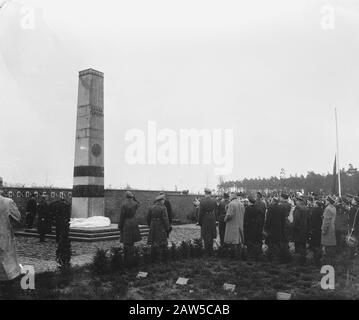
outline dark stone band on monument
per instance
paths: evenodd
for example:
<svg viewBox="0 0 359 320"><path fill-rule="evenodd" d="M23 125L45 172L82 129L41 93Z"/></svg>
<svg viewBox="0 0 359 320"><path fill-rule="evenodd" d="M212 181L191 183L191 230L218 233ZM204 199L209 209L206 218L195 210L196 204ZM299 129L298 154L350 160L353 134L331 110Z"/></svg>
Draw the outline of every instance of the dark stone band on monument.
<svg viewBox="0 0 359 320"><path fill-rule="evenodd" d="M75 167L74 168L74 177L82 177L86 176L93 177L104 177L104 167L96 166L77 166Z"/></svg>
<svg viewBox="0 0 359 320"><path fill-rule="evenodd" d="M72 197L92 198L99 197L104 197L104 186L102 185L78 185L73 187Z"/></svg>
<svg viewBox="0 0 359 320"><path fill-rule="evenodd" d="M104 77L104 73L93 69L91 68L89 69L87 69L79 72L79 76L94 75L102 78Z"/></svg>

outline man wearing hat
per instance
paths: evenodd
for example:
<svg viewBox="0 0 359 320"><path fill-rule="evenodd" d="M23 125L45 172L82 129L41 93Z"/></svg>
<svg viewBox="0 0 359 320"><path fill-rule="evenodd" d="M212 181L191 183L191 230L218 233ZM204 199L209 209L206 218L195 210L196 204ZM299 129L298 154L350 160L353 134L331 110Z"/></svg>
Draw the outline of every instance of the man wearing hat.
<svg viewBox="0 0 359 320"><path fill-rule="evenodd" d="M310 250L312 250L314 258L316 264L320 264L321 252L321 230L322 222L324 207L324 203L315 197L313 207L311 210L309 221L309 246Z"/></svg>
<svg viewBox="0 0 359 320"><path fill-rule="evenodd" d="M336 243L335 226L336 213L336 209L334 205L336 200L331 196L327 196L326 201L326 206L323 215L323 220L321 230L322 230L321 243L324 248L326 257L328 262L328 264L332 264L334 259Z"/></svg>
<svg viewBox="0 0 359 320"><path fill-rule="evenodd" d="M349 230L352 235L356 237L357 240L359 240L359 196L354 196L352 200L351 205L352 205L349 212ZM355 254L357 250L358 243L353 247L351 247L350 257L351 256L352 258Z"/></svg>
<svg viewBox="0 0 359 320"><path fill-rule="evenodd" d="M349 218L349 212L350 211L345 208L345 204L342 198L338 197L338 198L335 204L334 204L336 208L335 229L336 237L337 249L337 253L339 254L343 252L346 247L345 240L346 236L348 232Z"/></svg>
<svg viewBox="0 0 359 320"><path fill-rule="evenodd" d="M41 198L37 208L38 221L37 226L37 230L40 236L40 242L45 242L45 235L51 233L52 223L52 218L50 210L50 207L48 203L48 197L44 194Z"/></svg>
<svg viewBox="0 0 359 320"><path fill-rule="evenodd" d="M264 227L264 234L266 238L266 242L268 245L270 254L269 257L271 259L278 256L280 250L285 242L285 214L282 207L279 204L279 198L273 196L271 204L268 207Z"/></svg>
<svg viewBox="0 0 359 320"><path fill-rule="evenodd" d="M293 214L293 239L295 246L295 252L301 255L302 262L306 261L305 260L306 254L306 245L308 238L308 226L309 214L308 209L305 205L305 199L300 195L296 197L296 205Z"/></svg>
<svg viewBox="0 0 359 320"><path fill-rule="evenodd" d="M244 236L244 242L248 249L249 255L253 255L255 259L259 258L261 252L262 238L263 225L262 216L262 212L259 207L255 205L256 200L250 195L248 198L248 204L245 209L244 222L243 230Z"/></svg>
<svg viewBox="0 0 359 320"><path fill-rule="evenodd" d="M152 248L156 247L162 250L166 249L168 244L168 240L167 240L170 227L167 210L164 204L165 200L164 195L160 195L155 198L155 203L149 208L147 216L147 224L149 225L150 229L148 237L148 243Z"/></svg>
<svg viewBox="0 0 359 320"><path fill-rule="evenodd" d="M134 251L134 243L141 240L141 236L138 224L135 216L138 208L139 204L135 199L135 195L130 191L126 191L126 198L120 209L120 215L118 227L120 231L120 242L124 243L124 248L125 258L127 261L133 257Z"/></svg>
<svg viewBox="0 0 359 320"><path fill-rule="evenodd" d="M222 246L224 243L224 238L226 226L226 224L224 220L225 214L226 216L227 207L229 203L229 195L226 191L223 195L223 199L220 202L218 208L218 223L219 221L218 227L219 231L220 243Z"/></svg>
<svg viewBox="0 0 359 320"><path fill-rule="evenodd" d="M170 225L172 225L173 215L172 206L169 200L168 199L167 194L166 196L165 192L161 191L159 195L163 196L165 200L164 199L164 204L167 210L168 217Z"/></svg>
<svg viewBox="0 0 359 320"><path fill-rule="evenodd" d="M199 209L199 217L198 222L201 227L201 236L204 242L205 251L210 255L212 254L213 250L213 241L217 236L216 223L215 210L216 204L215 200L211 196L211 190L207 188L204 189L205 196L201 199Z"/></svg>
<svg viewBox="0 0 359 320"><path fill-rule="evenodd" d="M261 192L257 192L256 195L256 201L255 205L258 207L261 212L262 222L263 220L262 224L264 225L265 216L267 208L266 202L263 199L263 194L262 196Z"/></svg>
<svg viewBox="0 0 359 320"><path fill-rule="evenodd" d="M30 198L27 204L26 211L26 224L29 229L33 227L33 222L36 215L37 203L35 195L32 193Z"/></svg>
<svg viewBox="0 0 359 320"><path fill-rule="evenodd" d="M21 274L21 270L18 261L16 250L15 239L11 225L10 218L20 222L21 216L16 205L12 199L6 198L2 196L0 192L0 288L3 294L8 294L13 281L15 279ZM2 180L0 186L0 191L2 190Z"/></svg>
<svg viewBox="0 0 359 320"><path fill-rule="evenodd" d="M243 223L245 210L244 206L237 197L237 194L232 192L230 195L230 200L224 220L226 224L225 234L224 239L224 243L234 247L236 253L240 253L239 252L240 245L243 245L244 241L243 227Z"/></svg>

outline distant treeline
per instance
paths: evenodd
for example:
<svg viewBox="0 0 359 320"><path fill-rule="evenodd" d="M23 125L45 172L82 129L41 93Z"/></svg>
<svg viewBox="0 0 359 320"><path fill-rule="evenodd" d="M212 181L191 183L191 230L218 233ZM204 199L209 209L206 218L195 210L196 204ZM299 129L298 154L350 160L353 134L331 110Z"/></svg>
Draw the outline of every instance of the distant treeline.
<svg viewBox="0 0 359 320"><path fill-rule="evenodd" d="M338 190L337 175L330 174L324 175L310 171L305 177L304 175L298 176L297 175L286 178L280 178L276 177L247 179L232 181L226 181L219 184L218 189L223 191L227 191L233 188L239 190L243 189L248 192L255 191L260 191L264 192L269 191L283 191L291 192L303 190L306 193L312 192L330 194L337 194ZM348 193L351 194L359 194L359 172L355 169L351 168L348 170L341 170L341 180L342 194Z"/></svg>

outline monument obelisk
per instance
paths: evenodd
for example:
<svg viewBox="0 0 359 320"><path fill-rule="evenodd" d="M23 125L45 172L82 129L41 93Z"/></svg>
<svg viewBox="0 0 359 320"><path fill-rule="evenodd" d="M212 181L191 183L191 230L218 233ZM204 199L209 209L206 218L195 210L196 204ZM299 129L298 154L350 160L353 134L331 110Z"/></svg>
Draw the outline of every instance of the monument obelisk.
<svg viewBox="0 0 359 320"><path fill-rule="evenodd" d="M79 72L78 96L77 111L76 135L75 152L74 177L72 199L72 218L86 218L94 216L104 216L104 114L103 110L104 104L104 87L103 85L104 77L103 73L92 69L87 69Z"/></svg>

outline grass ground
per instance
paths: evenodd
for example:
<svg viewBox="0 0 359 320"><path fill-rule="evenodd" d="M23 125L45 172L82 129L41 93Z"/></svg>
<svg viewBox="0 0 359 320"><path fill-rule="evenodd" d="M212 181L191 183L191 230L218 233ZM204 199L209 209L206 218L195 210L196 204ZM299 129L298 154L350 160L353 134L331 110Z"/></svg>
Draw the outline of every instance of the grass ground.
<svg viewBox="0 0 359 320"><path fill-rule="evenodd" d="M334 290L323 290L320 285L321 277L320 268L313 265L300 266L294 262L287 264L235 260L227 258L209 257L205 258L190 259L164 263L151 264L134 269L100 276L94 276L89 267L83 267L74 269L70 280L62 279L57 273L51 272L41 274L36 277L36 290L27 292L23 291L17 293L17 298L22 299L160 299L172 299L176 300L187 299L214 299L218 300L237 299L243 300L262 299L276 299L277 291L292 293L293 299L359 299L359 263L358 259L346 266L339 263L336 268L335 281L336 285ZM232 293L223 290L223 283L236 284L236 290ZM178 277L190 278L189 282L186 286L175 285ZM139 279L135 278L139 270L148 272L148 277ZM346 272L350 266L350 279Z"/></svg>

